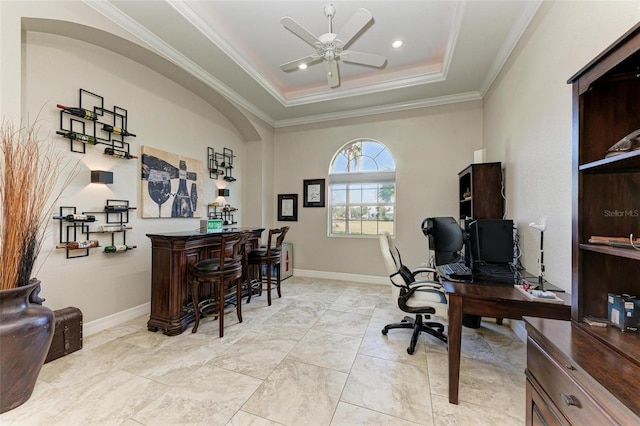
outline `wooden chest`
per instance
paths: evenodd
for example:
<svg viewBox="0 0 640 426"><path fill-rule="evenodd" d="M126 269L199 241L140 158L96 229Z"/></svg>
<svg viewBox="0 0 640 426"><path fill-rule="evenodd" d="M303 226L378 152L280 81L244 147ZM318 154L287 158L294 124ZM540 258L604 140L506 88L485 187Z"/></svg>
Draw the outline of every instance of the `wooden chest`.
<svg viewBox="0 0 640 426"><path fill-rule="evenodd" d="M82 313L79 308L72 307L69 307L54 311L54 336L49 351L45 360L45 363L49 362L81 349L82 347Z"/></svg>

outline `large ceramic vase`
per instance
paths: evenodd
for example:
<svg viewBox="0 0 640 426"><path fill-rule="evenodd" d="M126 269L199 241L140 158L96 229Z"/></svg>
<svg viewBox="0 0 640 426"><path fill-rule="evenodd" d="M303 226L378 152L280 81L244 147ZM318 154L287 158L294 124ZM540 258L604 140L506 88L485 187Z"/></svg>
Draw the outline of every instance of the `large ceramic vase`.
<svg viewBox="0 0 640 426"><path fill-rule="evenodd" d="M0 291L0 413L3 413L21 405L29 399L33 391L38 376L43 365L53 337L54 317L52 310L40 304L33 303L30 299L38 301L37 294L40 288L40 280L25 286Z"/></svg>

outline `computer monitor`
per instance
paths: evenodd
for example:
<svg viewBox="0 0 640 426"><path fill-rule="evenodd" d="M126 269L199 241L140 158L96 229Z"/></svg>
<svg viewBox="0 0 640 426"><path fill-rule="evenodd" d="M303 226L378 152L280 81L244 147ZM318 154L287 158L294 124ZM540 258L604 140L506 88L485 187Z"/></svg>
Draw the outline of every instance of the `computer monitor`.
<svg viewBox="0 0 640 426"><path fill-rule="evenodd" d="M468 225L470 256L474 265L489 264L507 264L513 262L514 255L513 220L491 219L471 220Z"/></svg>
<svg viewBox="0 0 640 426"><path fill-rule="evenodd" d="M422 224L423 233L427 236L430 250L434 251L436 265L442 265L450 263L455 263L461 260L460 251L464 244L464 231L453 217L435 217L425 219Z"/></svg>

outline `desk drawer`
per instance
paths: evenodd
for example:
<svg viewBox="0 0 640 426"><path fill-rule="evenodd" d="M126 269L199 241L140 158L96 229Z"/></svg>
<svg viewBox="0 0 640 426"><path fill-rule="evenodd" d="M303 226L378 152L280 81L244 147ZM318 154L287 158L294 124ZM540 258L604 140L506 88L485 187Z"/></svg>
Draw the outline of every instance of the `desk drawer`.
<svg viewBox="0 0 640 426"><path fill-rule="evenodd" d="M544 353L535 341L529 338L527 346L527 367L530 373L538 382L556 408L567 418L570 423L575 425L606 424L611 424L612 419L608 417L592 399L588 397L571 376L576 370L567 370L561 360L556 360Z"/></svg>

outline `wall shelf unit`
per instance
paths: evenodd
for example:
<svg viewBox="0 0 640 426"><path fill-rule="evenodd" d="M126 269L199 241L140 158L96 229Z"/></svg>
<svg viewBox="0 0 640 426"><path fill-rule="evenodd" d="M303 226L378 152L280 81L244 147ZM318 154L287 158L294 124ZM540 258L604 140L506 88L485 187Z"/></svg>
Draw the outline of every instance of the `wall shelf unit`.
<svg viewBox="0 0 640 426"><path fill-rule="evenodd" d="M459 218L461 222L471 219L502 219L504 212L504 206L502 194L502 171L500 162L486 163L472 164L467 167L458 174L459 180Z"/></svg>
<svg viewBox="0 0 640 426"><path fill-rule="evenodd" d="M79 89L79 107L71 107L59 104L56 105L60 110L60 129L55 133L69 140L71 152L86 154L86 145L105 145L104 154L118 158L127 159L138 158L130 154L130 144L123 138L137 136L127 130L128 120L128 113L126 109L114 105L112 110L105 109L103 97L83 89Z"/></svg>
<svg viewBox="0 0 640 426"><path fill-rule="evenodd" d="M59 220L59 248L66 250L66 258L88 257L90 249L103 247L106 251L108 247L120 247L124 246L129 248L114 251L126 251L136 246L127 246L126 233L133 228L128 226L129 218L129 212L135 208L129 206L129 200L107 199L104 211L84 211L78 214L75 206L60 206L58 215L53 218ZM100 245L98 241L90 240L91 234L109 234L110 243L107 247ZM104 225L96 225L97 229L91 229L89 225L99 222L96 215L104 215ZM95 245L84 247L89 241L93 241ZM75 243L79 243L80 248L72 248Z"/></svg>

